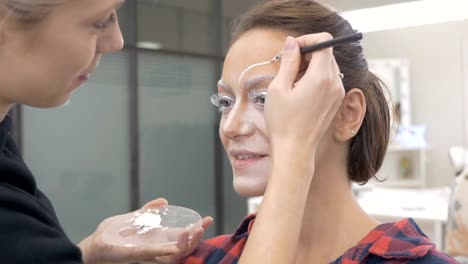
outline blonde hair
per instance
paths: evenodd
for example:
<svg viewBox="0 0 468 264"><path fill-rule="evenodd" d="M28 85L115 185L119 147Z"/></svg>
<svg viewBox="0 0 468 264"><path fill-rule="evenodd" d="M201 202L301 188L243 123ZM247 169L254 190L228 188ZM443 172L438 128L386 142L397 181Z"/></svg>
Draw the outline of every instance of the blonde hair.
<svg viewBox="0 0 468 264"><path fill-rule="evenodd" d="M52 7L59 4L67 0L0 0L0 20L4 20L10 17L14 18L19 22L23 24L33 24L38 22L42 20L48 13Z"/></svg>

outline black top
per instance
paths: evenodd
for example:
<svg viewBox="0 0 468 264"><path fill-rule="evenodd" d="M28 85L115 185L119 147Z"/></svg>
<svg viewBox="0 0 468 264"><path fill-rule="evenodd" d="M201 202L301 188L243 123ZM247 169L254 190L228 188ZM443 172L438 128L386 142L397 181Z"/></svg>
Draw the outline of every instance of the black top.
<svg viewBox="0 0 468 264"><path fill-rule="evenodd" d="M74 264L82 263L80 250L68 238L61 227L51 204L45 195L38 189L34 178L24 162L19 151L10 135L11 119L7 116L0 126L0 263L37 264L67 263Z"/></svg>

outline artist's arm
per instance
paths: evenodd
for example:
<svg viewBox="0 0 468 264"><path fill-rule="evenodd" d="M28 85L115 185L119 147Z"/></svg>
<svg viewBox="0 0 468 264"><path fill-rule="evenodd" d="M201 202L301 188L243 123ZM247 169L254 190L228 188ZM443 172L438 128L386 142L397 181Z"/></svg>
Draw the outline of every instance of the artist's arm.
<svg viewBox="0 0 468 264"><path fill-rule="evenodd" d="M301 62L300 47L331 39L330 34L310 34L296 39L290 38L286 42L280 69L278 74L269 87L268 96L265 107L265 119L269 130L272 149L272 167L269 182L253 228L240 260L241 264L256 263L265 263L276 264L295 263L295 258L306 200L315 169L315 159L317 147L321 138L331 123L339 107L344 96L344 89L339 75L339 71L331 49L327 49L314 53L310 59L308 68L300 80L296 80Z"/></svg>

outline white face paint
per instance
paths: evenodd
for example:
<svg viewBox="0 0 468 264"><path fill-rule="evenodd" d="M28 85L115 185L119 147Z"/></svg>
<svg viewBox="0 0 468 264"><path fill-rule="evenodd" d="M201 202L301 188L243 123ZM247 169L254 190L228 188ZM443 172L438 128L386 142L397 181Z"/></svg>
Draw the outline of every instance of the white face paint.
<svg viewBox="0 0 468 264"><path fill-rule="evenodd" d="M279 63L266 63L261 66L248 67L262 61L267 61L276 56L283 46L287 34L279 31L259 29L250 31L242 35L231 47L227 55L224 64L222 76L218 84L218 93L212 97L212 103L219 108L221 114L219 135L231 164L234 178L233 183L235 191L241 196L252 196L263 195L268 181L270 166L270 142L267 127L265 123L263 109L265 100L267 96L269 84L277 74L279 67ZM239 78L242 74L242 79L239 84Z"/></svg>

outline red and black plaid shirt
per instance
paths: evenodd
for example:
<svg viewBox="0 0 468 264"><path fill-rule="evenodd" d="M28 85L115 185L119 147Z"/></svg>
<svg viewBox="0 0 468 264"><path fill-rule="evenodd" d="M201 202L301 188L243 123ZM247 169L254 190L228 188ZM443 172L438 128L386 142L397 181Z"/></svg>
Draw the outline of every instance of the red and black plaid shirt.
<svg viewBox="0 0 468 264"><path fill-rule="evenodd" d="M350 249L331 264L385 263L404 264L417 263L422 264L427 263L434 264L459 263L436 249L435 245L431 242L412 219L405 219L395 223L389 223L380 225L373 230L354 247ZM255 219L255 214L251 214L245 219L234 234L215 237L202 243L194 254L185 261L185 264L237 264L240 257Z"/></svg>

